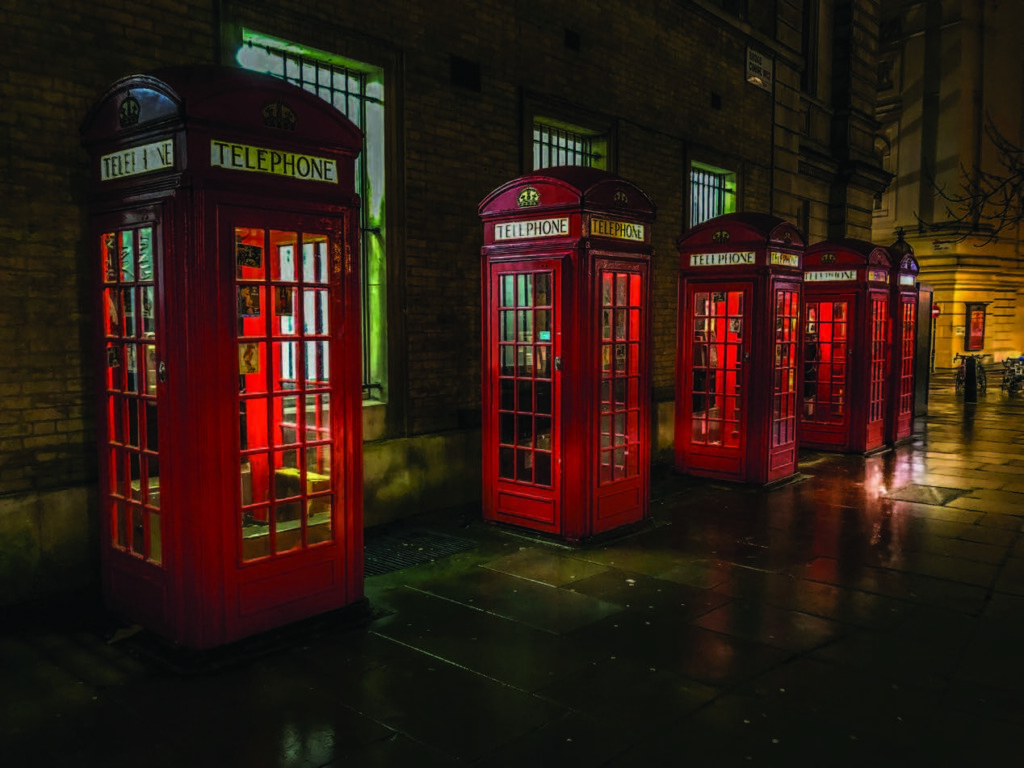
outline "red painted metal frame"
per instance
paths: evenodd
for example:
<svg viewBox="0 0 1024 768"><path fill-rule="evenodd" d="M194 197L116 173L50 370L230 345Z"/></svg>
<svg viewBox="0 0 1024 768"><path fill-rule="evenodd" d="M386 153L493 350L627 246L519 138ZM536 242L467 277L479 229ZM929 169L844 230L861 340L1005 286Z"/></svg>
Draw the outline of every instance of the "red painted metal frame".
<svg viewBox="0 0 1024 768"><path fill-rule="evenodd" d="M674 456L676 469L683 473L763 486L793 476L797 467L795 392L798 387L799 366L794 356L799 345L795 317L783 317L778 310L779 298L798 311L802 289L801 265L805 239L793 225L769 214L741 213L720 216L692 228L676 239L680 260L677 370ZM743 291L747 298L743 320L744 330L742 392L739 441L734 448L696 444L690 439L693 408L692 355L689 348L694 332L694 316L688 299L697 291Z"/></svg>
<svg viewBox="0 0 1024 768"><path fill-rule="evenodd" d="M819 343L812 334L810 311L814 305L845 302L848 307L845 368L842 418L821 420L814 418L828 407L814 395L805 400L800 429L800 447L848 453L869 453L884 447L886 414L888 410L891 362L890 293L890 260L888 251L869 242L852 238L818 242L806 249L804 259L804 306L802 333L805 375L815 365L808 351ZM824 390L825 384L805 381L803 392Z"/></svg>
<svg viewBox="0 0 1024 768"><path fill-rule="evenodd" d="M919 264L910 245L901 236L888 249L891 261L890 286L891 292L890 305L892 312L891 322L893 335L891 385L886 427L886 442L893 445L908 441L912 437L915 406L917 355L921 353L917 346L920 301L920 291L918 282Z"/></svg>
<svg viewBox="0 0 1024 768"><path fill-rule="evenodd" d="M602 170L577 167L550 168L509 181L489 194L478 207L485 228L482 254L483 360L483 516L486 521L530 529L573 543L644 520L649 514L650 458L650 287L651 229L656 207L636 185ZM556 326L552 328L552 354L560 359L551 372L554 391L550 487L543 487L516 481L501 462L501 375L499 355L499 281L503 275L547 271L555 275ZM629 386L636 386L635 454L617 453L635 470L632 475L600 482L602 423L601 397L602 331L602 271L638 277L640 293L635 315L626 314L638 323L632 344L639 358ZM558 220L557 234L539 232L536 222Z"/></svg>
<svg viewBox="0 0 1024 768"><path fill-rule="evenodd" d="M158 350L167 377L157 385L162 536L162 561L153 563L113 545L110 515L101 514L101 556L104 593L108 606L177 644L198 649L215 647L316 614L364 602L362 551L362 431L358 196L354 189L354 161L361 148L361 132L327 103L276 78L217 66L172 69L117 81L98 102L83 124L83 142L93 157L92 240L104 232L152 225L157 284L156 299L161 346ZM237 225L311 232L330 236L331 415L332 541L259 561L240 562L239 361L233 227ZM334 160L338 183L326 183L213 165L211 142L215 140ZM100 171L102 158L134 148L172 145L173 160L149 172L103 180ZM100 497L104 506L111 495L107 419L99 424L101 454ZM105 353L97 352L96 370L106 371ZM100 414L106 411L106 392L100 391ZM100 328L97 350L105 345Z"/></svg>

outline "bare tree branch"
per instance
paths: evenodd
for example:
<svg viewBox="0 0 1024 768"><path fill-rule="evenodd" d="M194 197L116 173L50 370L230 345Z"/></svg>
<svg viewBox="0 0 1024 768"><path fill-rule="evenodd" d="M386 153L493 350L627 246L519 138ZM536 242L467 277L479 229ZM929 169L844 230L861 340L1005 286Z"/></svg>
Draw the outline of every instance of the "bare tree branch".
<svg viewBox="0 0 1024 768"><path fill-rule="evenodd" d="M997 128L990 116L986 114L984 134L997 150L998 172L991 172L976 166L969 168L961 164L959 186L954 190L949 190L930 177L929 182L937 197L945 203L943 208L946 219L940 222L926 222L915 212L919 231L935 233L942 236L935 244L950 244L962 242L970 238L985 238L975 245L981 247L999 240L1003 233L1016 227L1024 218L1024 149L1007 139Z"/></svg>

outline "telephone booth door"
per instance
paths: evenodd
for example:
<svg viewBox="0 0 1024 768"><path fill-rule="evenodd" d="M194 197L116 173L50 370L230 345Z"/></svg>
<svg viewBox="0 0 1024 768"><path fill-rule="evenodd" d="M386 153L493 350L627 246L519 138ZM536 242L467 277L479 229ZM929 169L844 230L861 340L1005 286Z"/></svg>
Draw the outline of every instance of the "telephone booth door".
<svg viewBox="0 0 1024 768"><path fill-rule="evenodd" d="M687 286L685 303L692 319L692 331L684 348L683 370L688 372L691 395L683 399L683 421L690 425L689 445L699 446L710 471L734 472L744 463L746 442L748 438L745 402L749 396L748 366L744 362L750 360L750 308L752 304L752 286L748 283L712 283Z"/></svg>
<svg viewBox="0 0 1024 768"><path fill-rule="evenodd" d="M101 313L97 363L105 373L99 397L101 547L104 594L109 607L176 644L201 649L222 645L308 616L363 603L360 349L357 199L353 186L354 161L362 142L358 130L327 103L276 79L232 69L200 67L167 69L153 76L133 76L114 83L83 124L84 142L93 157L92 261Z"/></svg>
<svg viewBox="0 0 1024 768"><path fill-rule="evenodd" d="M496 468L496 502L506 515L528 521L539 529L554 532L562 529L561 509L562 474L556 470L561 461L561 347L562 339L561 260L544 259L521 263L496 264L490 274L487 295L497 300L488 305L490 314L488 349L495 357L497 366L497 388L491 403L497 423L496 433L485 445L487 464Z"/></svg>
<svg viewBox="0 0 1024 768"><path fill-rule="evenodd" d="M919 305L918 264L911 246L904 239L901 232L899 238L888 248L891 258L891 286L892 362L890 381L889 408L887 415L886 440L889 444L897 444L910 439L912 435L915 406L917 355L917 337Z"/></svg>
<svg viewBox="0 0 1024 768"><path fill-rule="evenodd" d="M842 452L866 453L884 446L884 427L888 402L890 337L888 276L889 262L885 250L863 240L842 239L815 244L806 250L804 264L803 376L800 431L800 446Z"/></svg>
<svg viewBox="0 0 1024 768"><path fill-rule="evenodd" d="M680 276L675 436L675 467L683 473L764 485L795 475L797 462L797 403L802 236L793 226L771 215L744 213L721 216L690 229L679 238Z"/></svg>
<svg viewBox="0 0 1024 768"><path fill-rule="evenodd" d="M650 373L649 310L650 225L655 211L649 199L631 183L595 168L551 168L513 180L494 191L480 205L485 244L482 249L483 363L483 454L484 520L533 530L575 542L642 521L649 512Z"/></svg>

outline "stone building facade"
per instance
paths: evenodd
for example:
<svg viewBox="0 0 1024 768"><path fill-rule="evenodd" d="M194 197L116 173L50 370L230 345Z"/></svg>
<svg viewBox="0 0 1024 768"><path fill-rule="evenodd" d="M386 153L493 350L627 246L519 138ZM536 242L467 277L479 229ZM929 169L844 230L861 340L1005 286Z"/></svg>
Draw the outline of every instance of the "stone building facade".
<svg viewBox="0 0 1024 768"><path fill-rule="evenodd" d="M888 243L903 229L921 264L922 280L933 288L935 306L933 364L936 371L955 367L957 354L980 354L985 365L997 364L1006 357L1024 354L1024 271L1022 261L1019 196L1012 206L1007 226L997 233L993 215L1000 200L974 217L955 198L970 196L973 184L990 184L1011 174L993 137L999 134L1019 151L1024 135L1024 101L1020 86L1024 55L1016 34L1024 20L1024 8L1020 4L985 0L886 0L882 6L877 117L881 125L877 146L895 180L877 200L873 230L877 242ZM981 174L993 174L986 183Z"/></svg>

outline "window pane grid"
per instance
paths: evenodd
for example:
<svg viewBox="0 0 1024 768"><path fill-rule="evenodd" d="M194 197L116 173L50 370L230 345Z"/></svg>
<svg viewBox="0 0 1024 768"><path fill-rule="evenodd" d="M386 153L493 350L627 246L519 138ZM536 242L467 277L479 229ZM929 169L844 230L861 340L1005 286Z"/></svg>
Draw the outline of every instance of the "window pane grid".
<svg viewBox="0 0 1024 768"><path fill-rule="evenodd" d="M798 295L795 291L781 289L776 292L776 308L775 315L776 327L774 383L771 435L771 446L775 448L788 445L796 441L796 377L799 307Z"/></svg>
<svg viewBox="0 0 1024 768"><path fill-rule="evenodd" d="M887 367L887 345L889 325L888 308L888 301L883 298L872 299L871 306L872 325L869 412L869 423L876 422L884 418L887 383L886 371Z"/></svg>
<svg viewBox="0 0 1024 768"><path fill-rule="evenodd" d="M901 357L900 388L899 415L906 416L911 413L914 391L914 366L915 344L914 332L916 323L916 305L912 302L904 302L902 306Z"/></svg>
<svg viewBox="0 0 1024 768"><path fill-rule="evenodd" d="M691 226L698 224L727 212L727 196L730 191L728 185L729 173L718 173L699 168L692 168L691 173L691 209L690 222Z"/></svg>
<svg viewBox="0 0 1024 768"><path fill-rule="evenodd" d="M744 322L744 293L740 291L714 291L693 293L693 309L694 327L690 353L691 365L690 377L691 391L691 443L734 448L739 447L742 403L742 377Z"/></svg>
<svg viewBox="0 0 1024 768"><path fill-rule="evenodd" d="M235 241L239 383L239 424L242 560L255 560L332 541L332 505L333 499L330 418L330 279L327 267L328 241L324 235L274 230L235 228Z"/></svg>
<svg viewBox="0 0 1024 768"><path fill-rule="evenodd" d="M598 167L602 158L596 148L594 138L584 134L542 123L535 123L533 137L534 169L559 166L575 166Z"/></svg>
<svg viewBox="0 0 1024 768"><path fill-rule="evenodd" d="M158 343L156 319L154 268L153 228L139 228L103 233L100 243L104 283L106 355L106 407L109 495L107 501L112 545L118 549L158 565L162 560L161 501L157 407Z"/></svg>
<svg viewBox="0 0 1024 768"><path fill-rule="evenodd" d="M499 301L497 331L499 371L497 407L498 421L498 476L503 479L544 487L552 487L553 391L553 273L548 271L504 274L498 278Z"/></svg>
<svg viewBox="0 0 1024 768"><path fill-rule="evenodd" d="M642 283L640 274L624 272L602 271L600 275L601 295L601 337L600 352L601 364L599 434L599 485L639 475L639 422L640 412L639 391L642 366L640 340Z"/></svg>
<svg viewBox="0 0 1024 768"><path fill-rule="evenodd" d="M803 418L806 422L825 425L845 425L848 416L846 379L847 375L848 313L848 303L844 301L824 301L806 303L807 316L805 325Z"/></svg>

